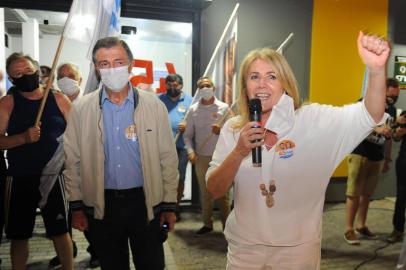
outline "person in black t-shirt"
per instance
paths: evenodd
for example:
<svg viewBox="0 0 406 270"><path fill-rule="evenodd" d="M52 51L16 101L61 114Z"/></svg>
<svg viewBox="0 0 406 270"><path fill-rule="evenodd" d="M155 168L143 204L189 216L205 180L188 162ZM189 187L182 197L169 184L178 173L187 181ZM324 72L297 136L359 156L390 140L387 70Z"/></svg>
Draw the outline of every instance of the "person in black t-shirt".
<svg viewBox="0 0 406 270"><path fill-rule="evenodd" d="M349 156L348 161L348 175L346 197L346 231L343 237L347 243L353 245L360 244L359 236L369 239L375 239L376 235L370 231L366 225L367 214L368 212L370 197L374 194L380 173L388 172L391 152L391 140L392 126L396 119L396 109L394 105L397 100L399 93L399 84L396 80L389 78L386 83L386 112L390 115L385 125L376 128L365 140L361 142ZM354 225L355 217L358 212L357 222L357 226L354 231Z"/></svg>
<svg viewBox="0 0 406 270"><path fill-rule="evenodd" d="M396 185L397 190L396 193L396 199L394 212L393 219L393 224L394 228L391 234L388 236L387 241L391 243L394 243L402 240L404 231L405 223L405 215L406 193L406 138L406 111L403 111L400 116L397 122L398 124L393 136L394 140L398 141L401 140L401 144L398 156L395 163L396 171L396 176L397 180Z"/></svg>

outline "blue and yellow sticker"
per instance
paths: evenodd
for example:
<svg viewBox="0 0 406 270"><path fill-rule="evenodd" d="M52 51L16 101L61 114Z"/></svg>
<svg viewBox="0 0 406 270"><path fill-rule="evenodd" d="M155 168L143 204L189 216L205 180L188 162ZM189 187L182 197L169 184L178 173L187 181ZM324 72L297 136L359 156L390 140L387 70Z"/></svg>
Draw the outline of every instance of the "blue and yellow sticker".
<svg viewBox="0 0 406 270"><path fill-rule="evenodd" d="M284 159L291 158L289 157L293 156L293 148L295 147L295 143L293 141L289 140L282 140L281 142L277 143L277 146L275 150L279 155L279 158Z"/></svg>

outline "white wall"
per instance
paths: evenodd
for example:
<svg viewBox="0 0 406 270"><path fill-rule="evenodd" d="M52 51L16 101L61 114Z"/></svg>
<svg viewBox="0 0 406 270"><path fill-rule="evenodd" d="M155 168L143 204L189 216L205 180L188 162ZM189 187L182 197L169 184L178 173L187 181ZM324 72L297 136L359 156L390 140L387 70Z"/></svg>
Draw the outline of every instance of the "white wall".
<svg viewBox="0 0 406 270"><path fill-rule="evenodd" d="M79 68L82 74L83 79L81 87L85 87L88 76L91 61L88 59L86 57L88 50L88 44L80 42L73 40L65 39L57 66L62 63L66 62L70 62L76 64ZM60 36L52 35L44 35L40 40L40 65L47 65L51 67L54 59L57 47L59 42Z"/></svg>
<svg viewBox="0 0 406 270"><path fill-rule="evenodd" d="M184 91L190 94L192 93L192 48L191 44L171 42L162 42L139 40L131 40L125 39L131 49L135 58L145 60L153 60L153 71L166 71L165 62L173 63L175 68L176 72L182 76L184 81ZM159 78L154 78L155 81L159 81ZM159 85L154 84L154 87L159 87Z"/></svg>
<svg viewBox="0 0 406 270"><path fill-rule="evenodd" d="M180 74L184 80L184 92L192 93L192 48L191 44L171 42L163 42L139 40L131 40L125 39L130 47L135 59L152 60L154 71L166 71L165 62L170 62L174 64L176 72ZM72 40L66 39L64 43L60 58L58 64L65 62L71 62L79 66L83 77L82 87L85 87L91 62L86 57L88 50L88 44ZM59 40L59 36L51 35L43 35L40 39L40 64L51 66L53 61ZM14 52L20 52L22 49L22 42L21 37L13 37L9 36L9 48L6 48L6 57ZM156 78L154 80L160 80ZM158 87L158 85L153 86Z"/></svg>

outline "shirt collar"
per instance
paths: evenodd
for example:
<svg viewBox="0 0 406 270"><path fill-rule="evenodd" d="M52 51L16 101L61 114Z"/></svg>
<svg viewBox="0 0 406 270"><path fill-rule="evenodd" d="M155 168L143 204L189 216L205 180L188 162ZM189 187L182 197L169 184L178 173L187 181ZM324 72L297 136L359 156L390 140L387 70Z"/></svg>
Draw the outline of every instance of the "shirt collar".
<svg viewBox="0 0 406 270"><path fill-rule="evenodd" d="M129 90L127 94L126 100L132 104L134 104L134 94L133 89L131 84L129 82ZM102 100L101 104L103 105L106 101L106 100L110 101L110 99L106 91L106 88L103 84L101 91L102 91L102 95L101 100Z"/></svg>
<svg viewBox="0 0 406 270"><path fill-rule="evenodd" d="M295 115L294 102L293 98L288 95L285 92L281 97L277 103L273 108L270 116L265 124L265 128L277 134L278 138L281 138L287 134L293 127L295 123Z"/></svg>

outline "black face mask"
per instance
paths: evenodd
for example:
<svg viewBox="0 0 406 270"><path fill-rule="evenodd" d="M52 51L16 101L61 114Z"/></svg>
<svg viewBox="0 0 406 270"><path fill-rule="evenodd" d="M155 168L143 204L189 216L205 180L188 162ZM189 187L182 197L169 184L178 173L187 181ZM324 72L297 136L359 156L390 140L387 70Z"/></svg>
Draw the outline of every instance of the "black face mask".
<svg viewBox="0 0 406 270"><path fill-rule="evenodd" d="M168 88L167 91L167 95L173 98L178 97L180 95L181 91L180 89L172 88Z"/></svg>
<svg viewBox="0 0 406 270"><path fill-rule="evenodd" d="M386 96L386 103L389 105L394 105L398 99L398 96Z"/></svg>
<svg viewBox="0 0 406 270"><path fill-rule="evenodd" d="M13 84L22 92L31 92L38 88L39 86L39 75L38 71L33 74L29 75L23 75L23 76L19 78L15 78L11 77L13 81Z"/></svg>

